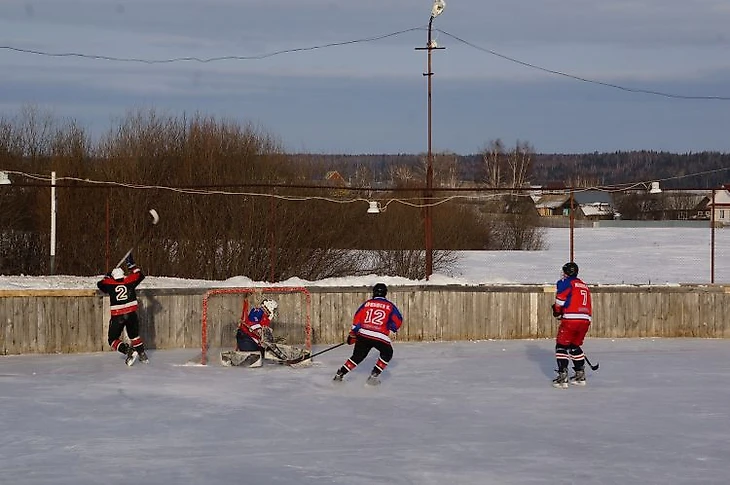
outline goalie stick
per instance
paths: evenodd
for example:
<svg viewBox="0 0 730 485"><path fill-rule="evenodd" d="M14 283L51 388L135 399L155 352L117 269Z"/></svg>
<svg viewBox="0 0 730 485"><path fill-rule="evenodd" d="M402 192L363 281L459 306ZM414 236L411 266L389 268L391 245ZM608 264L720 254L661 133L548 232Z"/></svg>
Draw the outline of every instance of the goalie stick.
<svg viewBox="0 0 730 485"><path fill-rule="evenodd" d="M124 255L115 266L116 269L121 266L127 258L134 250L140 242L146 238L148 234L151 230L159 221L159 215L155 209L150 209L148 212L152 218L151 225L147 227L140 237L135 241L133 245Z"/></svg>
<svg viewBox="0 0 730 485"><path fill-rule="evenodd" d="M284 362L285 364L290 365L300 363L307 360L311 359L314 357L335 349L346 344L346 342L340 343L320 351L305 357L301 357L296 359L292 359Z"/></svg>

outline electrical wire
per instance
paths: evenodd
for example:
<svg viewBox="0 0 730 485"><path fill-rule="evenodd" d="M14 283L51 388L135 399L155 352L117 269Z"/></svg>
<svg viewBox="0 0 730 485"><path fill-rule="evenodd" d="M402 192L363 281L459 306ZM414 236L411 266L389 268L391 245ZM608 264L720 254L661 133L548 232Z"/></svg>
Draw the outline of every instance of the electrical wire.
<svg viewBox="0 0 730 485"><path fill-rule="evenodd" d="M184 62L210 63L231 60L238 61L266 59L280 55L364 43L373 42L419 30L425 30L426 26L419 26L390 33L352 40L322 44L313 46L285 49L263 54L246 56L232 55L203 58L191 56L162 59L131 58L73 52L56 53L39 50L22 48L10 45L0 45L0 50L7 50L25 54L59 58L72 57L115 62L153 64L166 64ZM634 88L575 75L565 72L544 67L502 54L494 50L483 47L441 29L431 30L443 34L471 48L500 58L513 63L549 74L587 83L631 93L651 95L673 99L688 100L730 101L730 96L702 95L688 95L671 93L648 89Z"/></svg>
<svg viewBox="0 0 730 485"><path fill-rule="evenodd" d="M543 67L530 63L502 54L493 50L481 47L458 37L445 31L437 29L441 33L452 38L457 41L477 50L485 52L510 62L547 73L572 79L583 82L602 86L633 93L646 94L674 99L693 100L707 100L730 101L730 97L722 96L699 96L675 94L646 89L628 87L616 84L591 79Z"/></svg>
<svg viewBox="0 0 730 485"><path fill-rule="evenodd" d="M285 49L263 54L246 56L232 55L204 58L191 56L162 59L131 58L73 52L55 53L40 50L28 49L7 45L0 45L0 50L8 50L20 53L59 58L70 57L128 63L159 64L166 64L184 62L209 63L232 60L236 61L253 60L261 60L285 54L310 51L347 45L377 41L396 36L409 32L423 29L423 27L415 27L386 34L346 41L329 43L313 46Z"/></svg>
<svg viewBox="0 0 730 485"><path fill-rule="evenodd" d="M508 195L529 196L529 192L540 191L554 193L577 193L589 191L600 191L614 193L649 188L652 182L662 182L698 176L730 170L730 167L726 167L678 176L661 178L615 185L581 187L577 188L567 187L552 189L536 188L497 188L504 191L485 194L477 194L473 193L438 196L410 198L366 198L360 197L339 199L320 196L290 196L272 193L227 191L156 185L147 185L110 181L104 181L68 176L56 177L56 186L63 181L79 182L94 185L128 188L135 190L164 190L177 193L192 195L213 195L259 197L275 199L292 202L302 202L315 200L339 204L343 204L379 202L379 211L385 211L388 206L393 203L419 209L439 206L454 200L464 200L481 201L495 199ZM52 178L47 175L0 169L1 172L43 182L52 183ZM449 188L435 188L431 190L449 191ZM317 187L329 189L343 189L339 187ZM515 189L527 194L515 194ZM356 190L369 190L366 188L360 188ZM419 202L425 200L429 202Z"/></svg>

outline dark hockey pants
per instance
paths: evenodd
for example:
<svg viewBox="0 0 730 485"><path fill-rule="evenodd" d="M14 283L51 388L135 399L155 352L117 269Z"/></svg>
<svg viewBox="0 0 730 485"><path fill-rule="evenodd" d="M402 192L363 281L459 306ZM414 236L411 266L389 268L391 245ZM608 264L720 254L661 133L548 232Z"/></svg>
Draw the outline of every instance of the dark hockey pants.
<svg viewBox="0 0 730 485"><path fill-rule="evenodd" d="M122 332L126 327L127 335L131 342L132 346L139 352L144 351L144 346L142 340L139 335L139 320L136 312L133 312L125 314L112 316L110 320L108 334L108 342L110 346L121 353L126 354L129 346L120 340Z"/></svg>
<svg viewBox="0 0 730 485"><path fill-rule="evenodd" d="M380 353L379 358L373 369L373 373L380 374L386 368L393 355L393 348L390 343L364 337L358 336L354 347L352 356L348 359L338 372L343 375L352 370L364 360L374 347Z"/></svg>

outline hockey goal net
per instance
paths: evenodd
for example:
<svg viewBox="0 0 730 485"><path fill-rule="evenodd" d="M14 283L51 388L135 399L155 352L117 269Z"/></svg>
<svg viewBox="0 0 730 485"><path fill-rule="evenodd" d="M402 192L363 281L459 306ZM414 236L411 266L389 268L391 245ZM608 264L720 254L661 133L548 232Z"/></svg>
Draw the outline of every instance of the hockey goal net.
<svg viewBox="0 0 730 485"><path fill-rule="evenodd" d="M203 300L201 333L201 356L200 363L204 365L218 361L220 350L235 350L236 342L235 335L241 319L245 317L244 311L260 305L263 299L268 298L276 300L278 304L277 315L271 325L276 342L297 346L311 351L311 294L303 287L259 287L257 288L230 288L209 290L205 293Z"/></svg>

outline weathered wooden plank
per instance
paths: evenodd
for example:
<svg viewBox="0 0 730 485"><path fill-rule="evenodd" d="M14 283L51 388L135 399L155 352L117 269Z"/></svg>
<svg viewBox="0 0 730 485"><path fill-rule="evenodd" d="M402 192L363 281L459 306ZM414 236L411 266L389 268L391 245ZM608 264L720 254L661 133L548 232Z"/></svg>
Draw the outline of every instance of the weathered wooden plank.
<svg viewBox="0 0 730 485"><path fill-rule="evenodd" d="M657 293L657 306L651 311L655 325L655 332L652 336L665 337L669 337L671 333L670 328L671 313L670 302L673 297L672 294L664 293Z"/></svg>
<svg viewBox="0 0 730 485"><path fill-rule="evenodd" d="M615 301L613 293L604 292L599 294L594 297L594 310L598 307L606 309L603 313L603 318L594 318L592 324L592 335L597 336L616 337L620 329L622 329L622 309Z"/></svg>
<svg viewBox="0 0 730 485"><path fill-rule="evenodd" d="M537 291L537 299L536 320L536 324L534 338L551 338L555 336L554 325L556 320L552 315L552 308L555 298L555 292L553 287L548 287L544 286Z"/></svg>
<svg viewBox="0 0 730 485"><path fill-rule="evenodd" d="M90 337L90 322L95 322L95 318L91 315L94 297L76 298L77 304L75 311L74 331L76 336L77 347L71 352L91 352L96 350L94 343Z"/></svg>
<svg viewBox="0 0 730 485"><path fill-rule="evenodd" d="M721 338L730 338L730 314L730 286L723 288L724 292L717 295L716 304L714 307L717 317L717 321L719 325L716 337Z"/></svg>
<svg viewBox="0 0 730 485"><path fill-rule="evenodd" d="M25 353L32 352L34 348L38 348L38 321L39 319L37 302L33 299L23 298L19 306L22 308L16 316L14 324L14 341L17 353Z"/></svg>
<svg viewBox="0 0 730 485"><path fill-rule="evenodd" d="M419 317L415 314L413 310L415 302L415 296L413 291L404 291L399 293L399 300L398 305L403 317L403 323L399 332L398 339L404 341L416 341L423 340L423 332L421 323L419 321Z"/></svg>
<svg viewBox="0 0 730 485"><path fill-rule="evenodd" d="M488 331L490 317L489 312L488 292L480 291L474 294L473 297L476 301L473 318L468 318L467 314L462 317L463 322L472 320L474 322L472 338L474 340L481 340L485 339Z"/></svg>

